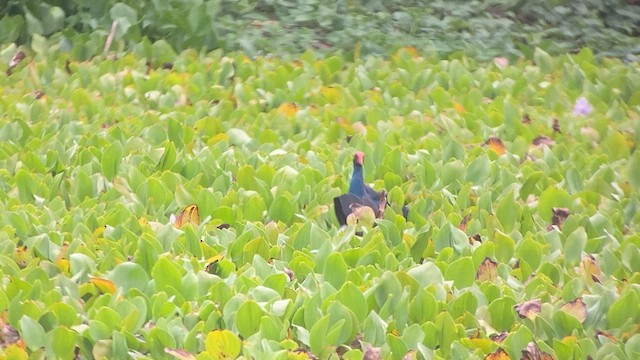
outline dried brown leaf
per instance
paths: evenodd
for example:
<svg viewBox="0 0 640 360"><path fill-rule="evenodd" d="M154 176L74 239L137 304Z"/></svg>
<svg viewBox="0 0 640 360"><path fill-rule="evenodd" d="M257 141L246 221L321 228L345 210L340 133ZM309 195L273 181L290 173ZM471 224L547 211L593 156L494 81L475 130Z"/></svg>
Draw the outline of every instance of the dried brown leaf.
<svg viewBox="0 0 640 360"><path fill-rule="evenodd" d="M8 76L12 75L13 71L14 68L24 59L26 55L23 51L18 51L12 58L9 65L8 69L6 71L6 75Z"/></svg>
<svg viewBox="0 0 640 360"><path fill-rule="evenodd" d="M366 345L363 358L365 360L378 360L382 359L381 354L381 348L379 347L373 347L369 345Z"/></svg>
<svg viewBox="0 0 640 360"><path fill-rule="evenodd" d="M471 214L467 214L461 221L459 225L458 224L458 229L459 229L464 232L466 232L468 221L470 220Z"/></svg>
<svg viewBox="0 0 640 360"><path fill-rule="evenodd" d="M535 146L546 146L550 147L554 145L555 144L553 140L548 137L544 135L541 135L532 140L532 144Z"/></svg>
<svg viewBox="0 0 640 360"><path fill-rule="evenodd" d="M555 133L562 133L559 122L559 120L555 118L553 120L553 124L552 126Z"/></svg>
<svg viewBox="0 0 640 360"><path fill-rule="evenodd" d="M488 281L495 282L497 278L497 263L488 257L486 257L478 269L476 275L476 280L481 281L479 282Z"/></svg>
<svg viewBox="0 0 640 360"><path fill-rule="evenodd" d="M586 305L580 297L572 301L563 305L560 309L571 315L580 321L581 323L585 322L587 316Z"/></svg>
<svg viewBox="0 0 640 360"><path fill-rule="evenodd" d="M551 223L547 228L548 230L552 230L554 226L558 227L559 229L561 228L563 223L570 214L569 210L566 208L552 208L552 212L553 212Z"/></svg>
<svg viewBox="0 0 640 360"><path fill-rule="evenodd" d="M525 124L530 124L531 122L530 116L528 114L524 114L522 118L522 123Z"/></svg>
<svg viewBox="0 0 640 360"><path fill-rule="evenodd" d="M504 349L500 348L497 349L497 350L491 353L486 355L484 359L487 360L510 360L510 356L506 353Z"/></svg>
<svg viewBox="0 0 640 360"><path fill-rule="evenodd" d="M489 336L489 338L493 341L498 343L502 343L507 337L509 334L508 332L502 331L503 332L496 333Z"/></svg>
<svg viewBox="0 0 640 360"><path fill-rule="evenodd" d="M514 307L520 318L526 318L533 319L541 310L541 303L540 299L533 299L535 300L526 301L522 303L515 305Z"/></svg>

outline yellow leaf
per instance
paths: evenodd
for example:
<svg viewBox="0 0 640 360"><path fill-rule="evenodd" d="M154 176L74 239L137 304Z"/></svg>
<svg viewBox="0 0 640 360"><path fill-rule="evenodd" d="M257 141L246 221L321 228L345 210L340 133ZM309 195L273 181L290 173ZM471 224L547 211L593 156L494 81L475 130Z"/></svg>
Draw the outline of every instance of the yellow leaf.
<svg viewBox="0 0 640 360"><path fill-rule="evenodd" d="M338 90L334 87L321 86L320 91L321 95L325 98L326 102L331 103L335 103L337 102L339 98L339 94Z"/></svg>
<svg viewBox="0 0 640 360"><path fill-rule="evenodd" d="M458 113L463 114L467 111L466 110L460 103L456 102L453 103L454 108Z"/></svg>
<svg viewBox="0 0 640 360"><path fill-rule="evenodd" d="M116 288L115 284L111 281L103 278L91 277L89 281L91 283L102 293L107 293L114 294L116 290Z"/></svg>
<svg viewBox="0 0 640 360"><path fill-rule="evenodd" d="M200 224L199 212L197 204L193 204L188 206L176 217L174 225L178 229L182 228L186 224L191 224L195 226Z"/></svg>
<svg viewBox="0 0 640 360"><path fill-rule="evenodd" d="M296 104L292 103L283 103L278 107L277 112L277 113L290 117L294 116L298 110L298 108Z"/></svg>

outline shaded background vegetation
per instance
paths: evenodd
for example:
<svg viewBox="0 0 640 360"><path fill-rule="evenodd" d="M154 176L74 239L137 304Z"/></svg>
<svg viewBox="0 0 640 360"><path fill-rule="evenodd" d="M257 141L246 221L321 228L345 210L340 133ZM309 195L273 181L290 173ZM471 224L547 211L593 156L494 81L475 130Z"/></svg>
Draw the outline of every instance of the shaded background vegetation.
<svg viewBox="0 0 640 360"><path fill-rule="evenodd" d="M120 46L131 46L146 38L151 42L164 40L177 51L189 48L240 50L250 55L265 54L296 54L311 48L328 52L339 50L351 52L358 48L361 54L385 55L401 46L414 46L424 54L435 53L443 57L462 50L478 60L487 60L495 56L530 57L532 48L539 47L551 53L575 52L584 47L591 47L597 55L618 57L628 61L637 61L640 55L640 0L553 0L544 2L521 0L449 1L405 0L342 0L329 2L321 0L217 0L103 0L6 0L0 7L0 43L30 44L35 34L49 37L63 48L81 47L76 56L86 58L101 52L113 21L118 20L115 41Z"/></svg>

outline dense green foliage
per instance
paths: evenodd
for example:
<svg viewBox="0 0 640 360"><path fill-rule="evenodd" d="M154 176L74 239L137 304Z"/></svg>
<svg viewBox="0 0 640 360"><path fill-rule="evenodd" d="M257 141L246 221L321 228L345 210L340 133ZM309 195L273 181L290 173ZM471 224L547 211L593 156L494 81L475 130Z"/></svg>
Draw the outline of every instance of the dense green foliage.
<svg viewBox="0 0 640 360"><path fill-rule="evenodd" d="M361 0L328 1L318 0L224 0L216 1L194 0L124 0L6 0L0 7L0 42L32 43L34 35L50 36L64 47L81 46L86 48L79 55L83 59L100 54L113 21L118 20L116 41L129 46L139 43L144 36L151 42L165 40L177 51L192 47L209 49L241 50L250 55L302 53L311 46L322 52L340 50L352 53L355 42L360 44L362 54L387 54L401 46L415 46L423 51L445 56L462 50L474 58L487 60L495 56L530 57L532 48L539 47L553 54L578 51L581 47L590 47L597 54L637 61L640 51L637 37L640 33L640 10L636 0L530 1L523 0L447 1L406 0L401 1Z"/></svg>
<svg viewBox="0 0 640 360"><path fill-rule="evenodd" d="M639 69L616 60L596 60L589 50L556 58L536 49L532 61L479 65L467 58L418 57L410 47L386 59L368 58L353 62L341 56L319 57L308 51L294 61L216 52L205 55L190 50L177 55L158 45L149 48L157 58L171 58L173 69L149 69L146 58L133 53L66 64L67 57L54 47L41 46L0 80L0 308L3 332L21 340L4 348L0 357L71 358L76 350L85 358L191 358L191 353L203 358L306 358L308 352L325 359L336 352L355 360L367 352L395 359L408 356L477 359L491 353L515 358L536 348L559 359L637 358L640 351L640 234ZM332 211L332 198L346 191L354 149L365 150L365 177L378 189L387 189L391 204L376 227L357 237L355 225L340 231ZM199 207L201 223L175 228L169 218L194 202ZM10 46L0 50L0 66L7 67L17 48ZM411 206L408 222L397 214L403 202Z"/></svg>

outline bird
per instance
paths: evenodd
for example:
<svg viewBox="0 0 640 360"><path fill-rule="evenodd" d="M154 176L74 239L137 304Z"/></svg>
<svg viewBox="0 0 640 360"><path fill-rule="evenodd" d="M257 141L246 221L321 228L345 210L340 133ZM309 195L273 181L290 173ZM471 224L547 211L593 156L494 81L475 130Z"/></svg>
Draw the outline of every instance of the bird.
<svg viewBox="0 0 640 360"><path fill-rule="evenodd" d="M354 204L370 207L374 212L376 218L382 218L387 204L386 192L383 190L379 192L367 185L364 181L364 168L363 166L365 153L361 151L355 151L353 159L353 171L349 186L348 193L334 198L334 203L336 216L340 225L347 225L349 215L353 213ZM403 205L403 215L407 219L408 208Z"/></svg>

